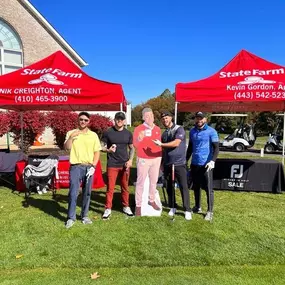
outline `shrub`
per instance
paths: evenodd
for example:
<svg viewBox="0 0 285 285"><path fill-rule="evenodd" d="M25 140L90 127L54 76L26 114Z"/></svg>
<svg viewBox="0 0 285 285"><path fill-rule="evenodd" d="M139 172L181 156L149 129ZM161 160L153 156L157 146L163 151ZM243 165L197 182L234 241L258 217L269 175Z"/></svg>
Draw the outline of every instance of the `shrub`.
<svg viewBox="0 0 285 285"><path fill-rule="evenodd" d="M89 127L92 131L96 132L100 139L102 136L103 132L113 125L113 123L111 119L107 117L97 114L93 114L90 118L90 122Z"/></svg>
<svg viewBox="0 0 285 285"><path fill-rule="evenodd" d="M9 118L7 112L0 112L0 137L1 137L6 134L9 130Z"/></svg>
<svg viewBox="0 0 285 285"><path fill-rule="evenodd" d="M55 144L61 149L65 148L64 147L64 143L66 135L67 132L71 130L76 128L78 124L77 121L78 115L76 112L62 111L54 111L47 114L47 124L52 130L52 132L55 137Z"/></svg>
<svg viewBox="0 0 285 285"><path fill-rule="evenodd" d="M78 115L76 112L60 111L55 111L47 114L47 125L51 128L53 133L55 137L55 143L60 149L64 149L64 144L67 132L78 127ZM110 119L101 115L95 114L90 116L90 121L89 128L98 134L100 139L104 131L114 124Z"/></svg>
<svg viewBox="0 0 285 285"><path fill-rule="evenodd" d="M140 125L141 123L142 125L142 121L135 121L133 124L134 127L136 127Z"/></svg>
<svg viewBox="0 0 285 285"><path fill-rule="evenodd" d="M27 112L23 112L23 136L22 151L27 153L29 147L33 144L35 139L37 135L41 133L45 130L46 122L46 118L45 113L38 111L29 111ZM9 127L12 134L14 144L21 148L21 131L20 112L10 111L7 114L9 122Z"/></svg>

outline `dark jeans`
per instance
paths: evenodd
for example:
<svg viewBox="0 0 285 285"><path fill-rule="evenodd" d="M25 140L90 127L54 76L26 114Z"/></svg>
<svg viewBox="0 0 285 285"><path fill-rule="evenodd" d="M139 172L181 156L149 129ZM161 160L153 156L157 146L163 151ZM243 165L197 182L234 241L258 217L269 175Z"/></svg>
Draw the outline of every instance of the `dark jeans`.
<svg viewBox="0 0 285 285"><path fill-rule="evenodd" d="M184 210L187 211L191 211L190 204L190 200L188 187L187 180L187 173L186 166L184 165L174 166L174 180L178 182L182 198ZM172 165L164 165L164 175L166 180L169 205L170 208L176 208L176 202L175 195L173 187L172 174Z"/></svg>
<svg viewBox="0 0 285 285"><path fill-rule="evenodd" d="M89 178L87 182L86 179L86 174L90 168L92 166L82 165L71 165L70 170L70 187L68 197L69 197L68 208L68 219L76 220L76 208L78 192L80 187L81 182L82 184L82 199L81 218L87 217L90 203L92 186L93 182L93 177L94 175Z"/></svg>
<svg viewBox="0 0 285 285"><path fill-rule="evenodd" d="M214 197L213 184L213 170L207 172L205 166L193 165L191 165L191 176L193 183L193 187L195 199L195 206L199 208L201 205L201 188L205 189L207 197L207 203L208 207L207 211L213 212Z"/></svg>

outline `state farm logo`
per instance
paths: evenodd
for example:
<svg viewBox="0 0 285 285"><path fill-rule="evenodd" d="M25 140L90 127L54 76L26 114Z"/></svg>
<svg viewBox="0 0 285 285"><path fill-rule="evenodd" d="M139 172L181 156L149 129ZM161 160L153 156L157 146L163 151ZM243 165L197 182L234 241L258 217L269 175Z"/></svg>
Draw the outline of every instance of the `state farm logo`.
<svg viewBox="0 0 285 285"><path fill-rule="evenodd" d="M245 78L244 81L241 81L237 83L240 84L254 84L258 83L263 84L271 84L276 83L276 81L270 80L265 80L261 77L255 76L249 76Z"/></svg>
<svg viewBox="0 0 285 285"><path fill-rule="evenodd" d="M227 71L221 71L220 74L219 78L223 78L242 77L246 76L253 77L257 76L256 77L268 75L272 76L274 75L278 75L285 74L284 68L280 68L278 69L260 70L259 69L245 70L233 71L235 72Z"/></svg>
<svg viewBox="0 0 285 285"><path fill-rule="evenodd" d="M233 178L242 178L243 174L243 170L244 166L243 165L239 165L236 164L232 165L231 169L231 173L230 177Z"/></svg>
<svg viewBox="0 0 285 285"><path fill-rule="evenodd" d="M58 78L54 75L48 73L43 75L38 79L35 79L28 82L30 84L39 84L43 82L46 82L52 85L62 85L65 83L59 80L56 79Z"/></svg>

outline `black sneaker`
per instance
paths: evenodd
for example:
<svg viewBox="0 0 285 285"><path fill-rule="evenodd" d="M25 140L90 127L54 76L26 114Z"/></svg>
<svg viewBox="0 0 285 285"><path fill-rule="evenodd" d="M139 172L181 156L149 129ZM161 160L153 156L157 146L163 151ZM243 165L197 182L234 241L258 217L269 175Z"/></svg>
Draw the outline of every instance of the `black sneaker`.
<svg viewBox="0 0 285 285"><path fill-rule="evenodd" d="M195 207L197 206L193 207L192 211L194 212L192 213L196 213L201 214L202 212L202 208L200 207Z"/></svg>

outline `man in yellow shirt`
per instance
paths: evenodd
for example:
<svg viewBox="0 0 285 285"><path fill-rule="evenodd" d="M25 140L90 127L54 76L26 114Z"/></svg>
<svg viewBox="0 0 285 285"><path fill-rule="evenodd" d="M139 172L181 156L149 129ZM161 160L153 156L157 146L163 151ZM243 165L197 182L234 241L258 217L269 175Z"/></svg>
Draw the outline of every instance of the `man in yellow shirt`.
<svg viewBox="0 0 285 285"><path fill-rule="evenodd" d="M93 175L97 164L99 160L101 147L99 139L96 133L89 130L88 125L90 121L90 115L86 112L80 112L78 116L78 128L68 132L66 136L66 140L64 145L65 149L70 150L70 182L68 210L68 217L66 224L66 228L72 227L76 219L76 208L78 191L82 182L82 201L81 218L83 224L92 224L92 222L88 216L93 179Z"/></svg>

